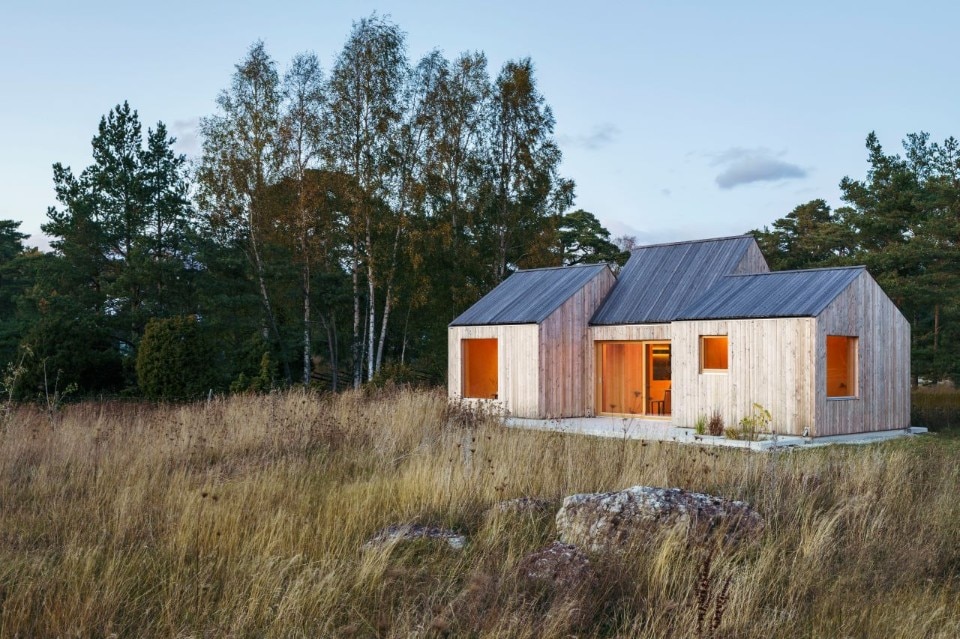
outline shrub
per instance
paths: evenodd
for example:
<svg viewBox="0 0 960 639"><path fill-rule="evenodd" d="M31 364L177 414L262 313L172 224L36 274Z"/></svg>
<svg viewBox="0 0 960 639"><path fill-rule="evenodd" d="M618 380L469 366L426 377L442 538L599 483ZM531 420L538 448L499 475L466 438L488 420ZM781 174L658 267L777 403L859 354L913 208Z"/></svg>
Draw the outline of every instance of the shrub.
<svg viewBox="0 0 960 639"><path fill-rule="evenodd" d="M202 327L195 316L181 317L153 319L148 322L137 353L136 370L140 389L148 398L183 399L200 396L215 384L212 369L213 352L203 333Z"/></svg>
<svg viewBox="0 0 960 639"><path fill-rule="evenodd" d="M707 419L706 415L699 415L695 423L695 433L698 435L703 435L706 433Z"/></svg>
<svg viewBox="0 0 960 639"><path fill-rule="evenodd" d="M61 389L72 386L81 394L118 391L124 384L123 359L108 331L88 317L70 318L44 316L28 330L21 344L21 349L26 349L27 356L17 362L22 368L13 389L13 398L23 400L33 400L45 398L53 389L55 385Z"/></svg>
<svg viewBox="0 0 960 639"><path fill-rule="evenodd" d="M389 362L382 365L380 369L373 377L370 381L370 385L376 388L383 388L406 385L417 386L425 385L426 379L426 375L417 371L408 365L395 362Z"/></svg>
<svg viewBox="0 0 960 639"><path fill-rule="evenodd" d="M728 439L734 440L749 439L746 435L741 429L731 426L730 427L726 427L723 431L724 436Z"/></svg>
<svg viewBox="0 0 960 639"><path fill-rule="evenodd" d="M258 374L253 377L249 377L243 372L231 383L229 389L231 393L242 393L246 392L261 393L269 392L275 388L275 365L268 351L264 351L261 357Z"/></svg>
<svg viewBox="0 0 960 639"><path fill-rule="evenodd" d="M709 434L713 436L719 436L723 434L724 430L724 421L722 415L716 410L714 410L709 419L707 426Z"/></svg>
<svg viewBox="0 0 960 639"><path fill-rule="evenodd" d="M759 432L767 432L772 418L772 414L759 403L754 403L751 415L744 417L739 421L740 433L743 439L753 441L757 440ZM733 439L738 438L729 435Z"/></svg>

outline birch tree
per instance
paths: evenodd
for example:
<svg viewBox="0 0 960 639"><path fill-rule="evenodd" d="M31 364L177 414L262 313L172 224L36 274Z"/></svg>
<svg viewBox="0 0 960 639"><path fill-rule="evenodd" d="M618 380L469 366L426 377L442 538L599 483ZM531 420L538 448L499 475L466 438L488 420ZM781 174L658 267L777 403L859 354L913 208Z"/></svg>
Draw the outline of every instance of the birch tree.
<svg viewBox="0 0 960 639"><path fill-rule="evenodd" d="M443 287L438 290L447 308L442 317L448 321L478 296L476 271L484 272L483 265L489 261L480 254L474 233L475 222L482 214L489 191L485 169L490 152L490 130L492 89L483 52L463 53L441 70L427 102L430 122L426 147L426 165L429 214L432 222L426 241L438 252L437 261L449 266L443 273L432 273L432 278L444 277Z"/></svg>
<svg viewBox="0 0 960 639"><path fill-rule="evenodd" d="M301 54L296 56L284 78L284 93L285 101L282 127L286 159L286 169L295 191L294 227L296 231L297 243L296 250L300 263L302 306L302 379L304 386L309 386L311 373L311 299L312 231L316 225L312 215L316 210L315 201L319 195L317 180L308 180L308 171L316 167L320 158L323 120L324 93L325 87L319 60L314 54Z"/></svg>
<svg viewBox="0 0 960 639"><path fill-rule="evenodd" d="M282 96L279 75L274 60L268 55L263 42L257 42L250 49L245 59L236 67L230 87L217 97L218 114L200 120L200 130L203 138L202 157L197 175L199 186L198 200L208 215L209 226L225 240L237 243L242 246L253 268L267 325L278 349L282 353L282 341L267 285L260 232L270 224L269 188L281 175L283 154L280 133L281 104ZM287 381L291 380L289 362L281 356Z"/></svg>
<svg viewBox="0 0 960 639"><path fill-rule="evenodd" d="M351 273L354 311L353 332L354 387L362 383L364 354L367 362L367 379L372 377L375 369L376 305L376 290L381 273L376 259L374 205L386 199L386 181L391 165L391 147L400 119L400 99L407 66L404 35L397 26L376 15L356 23L332 70L329 89L329 102L326 142L327 157L335 169L353 176L360 190L351 222ZM361 319L363 304L360 278L362 267L365 271L367 288L366 323L361 332Z"/></svg>
<svg viewBox="0 0 960 639"><path fill-rule="evenodd" d="M431 123L431 112L435 109L434 100L437 93L436 87L448 62L436 50L424 57L416 67L411 70L404 85L401 103L401 118L391 150L392 159L390 175L389 201L393 214L393 232L392 245L387 256L383 309L374 367L377 372L382 364L389 323L395 300L395 285L401 250L401 243L404 239L411 215L422 209L425 198L425 160Z"/></svg>

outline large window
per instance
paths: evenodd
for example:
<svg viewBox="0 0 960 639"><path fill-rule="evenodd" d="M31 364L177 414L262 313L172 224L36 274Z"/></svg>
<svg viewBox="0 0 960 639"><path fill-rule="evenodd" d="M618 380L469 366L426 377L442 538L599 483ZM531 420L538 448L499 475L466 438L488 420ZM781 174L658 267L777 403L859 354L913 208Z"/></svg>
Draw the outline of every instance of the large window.
<svg viewBox="0 0 960 639"><path fill-rule="evenodd" d="M827 397L842 398L858 397L857 371L857 353L858 339L854 337L828 335L826 339Z"/></svg>
<svg viewBox="0 0 960 639"><path fill-rule="evenodd" d="M701 372L726 372L728 369L728 336L701 336L700 340L701 360Z"/></svg>
<svg viewBox="0 0 960 639"><path fill-rule="evenodd" d="M496 399L498 391L498 369L497 339L462 339L463 373L463 396L473 398Z"/></svg>
<svg viewBox="0 0 960 639"><path fill-rule="evenodd" d="M671 392L672 380L671 357L671 344L666 342L625 341L620 342L597 341L598 400L597 411L602 414L623 415L647 415L666 416L671 414Z"/></svg>

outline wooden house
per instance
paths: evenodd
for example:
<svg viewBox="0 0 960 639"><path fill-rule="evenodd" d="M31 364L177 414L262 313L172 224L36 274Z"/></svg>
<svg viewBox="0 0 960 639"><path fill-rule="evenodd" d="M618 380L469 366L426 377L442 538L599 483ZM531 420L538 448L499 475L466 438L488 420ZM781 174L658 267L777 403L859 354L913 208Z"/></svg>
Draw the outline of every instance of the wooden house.
<svg viewBox="0 0 960 639"><path fill-rule="evenodd" d="M525 270L514 273L450 324L448 335L448 381L451 397L468 401L489 401L512 415L522 417L570 417L584 415L584 402L592 383L588 365L589 319L615 283L615 277L607 265L586 265L568 267Z"/></svg>
<svg viewBox="0 0 960 639"><path fill-rule="evenodd" d="M910 325L863 266L771 272L751 235L649 246L636 249L617 279L606 266L581 266L516 272L449 325L449 393L452 398L495 403L506 412L519 417L552 418L601 415L639 417L691 428L699 418L719 413L727 425L734 425L759 403L772 413L775 430L782 434L821 436L907 428L910 410Z"/></svg>

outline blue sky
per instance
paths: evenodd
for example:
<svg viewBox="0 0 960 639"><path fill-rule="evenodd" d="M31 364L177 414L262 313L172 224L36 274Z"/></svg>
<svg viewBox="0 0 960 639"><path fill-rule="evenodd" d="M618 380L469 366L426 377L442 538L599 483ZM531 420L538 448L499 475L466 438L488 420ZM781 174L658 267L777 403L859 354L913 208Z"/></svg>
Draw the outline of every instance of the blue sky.
<svg viewBox="0 0 960 639"><path fill-rule="evenodd" d="M391 16L406 32L412 59L436 47L451 57L464 50L484 50L494 73L508 59L529 56L534 60L541 89L557 118L556 134L564 154L563 173L577 182L577 206L594 212L615 234L630 233L644 243L736 234L771 222L801 203L820 196L836 207L842 176L862 177L866 172L865 136L874 129L888 150L897 150L904 135L925 129L936 139L960 134L960 84L956 80L956 28L960 21L960 3L950 2L680 2L392 2L220 2L58 2L6 0L0 22L0 219L19 219L35 244L45 245L38 231L54 198L50 165L59 160L78 171L91 162L89 143L101 115L127 99L147 124L162 120L180 137L183 152L196 150L196 119L212 112L216 96L251 43L261 38L282 66L298 51L315 50L328 70L355 20L374 11Z"/></svg>

